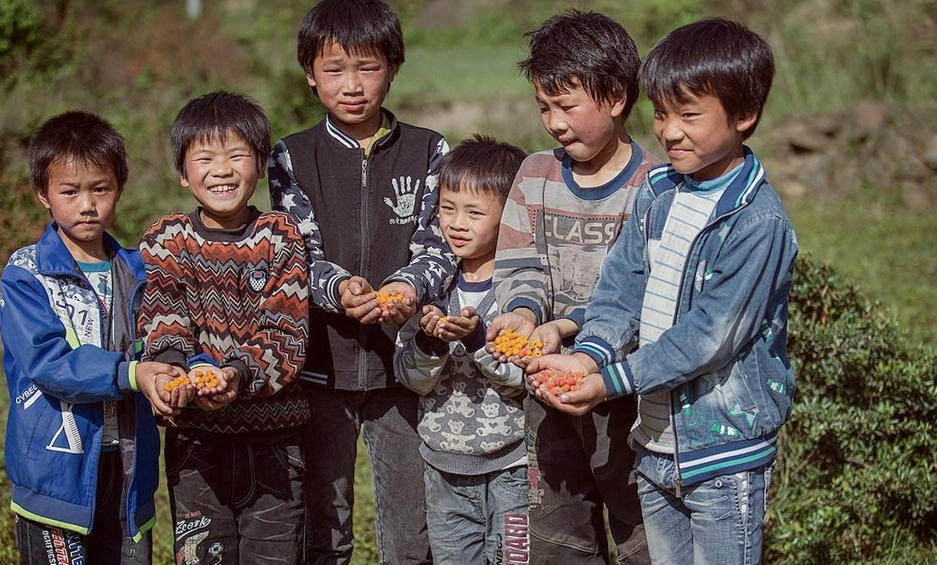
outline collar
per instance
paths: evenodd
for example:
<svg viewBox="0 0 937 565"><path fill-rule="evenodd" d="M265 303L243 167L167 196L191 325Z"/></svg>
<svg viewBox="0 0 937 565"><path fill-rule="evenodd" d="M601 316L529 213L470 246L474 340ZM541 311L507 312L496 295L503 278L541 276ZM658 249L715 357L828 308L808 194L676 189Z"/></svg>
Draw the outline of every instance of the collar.
<svg viewBox="0 0 937 565"><path fill-rule="evenodd" d="M713 217L718 217L747 205L754 197L758 189L766 178L766 171L749 147L743 146L745 159L739 172L725 190L716 206ZM648 173L648 183L652 193L655 198L666 192L675 188L685 181L685 175L679 173L670 165L662 165L652 168Z"/></svg>
<svg viewBox="0 0 937 565"><path fill-rule="evenodd" d="M385 144L390 138L392 133L396 131L398 127L398 122L394 114L381 107L382 117L382 122L369 149L372 151L377 147ZM326 130L332 138L344 147L351 149L359 149L361 146L358 141L343 132L333 123L329 114L326 114L325 123Z"/></svg>
<svg viewBox="0 0 937 565"><path fill-rule="evenodd" d="M78 276L80 272L73 257L57 232L57 225L53 220L46 228L36 245L36 266L39 273L45 275L63 275ZM145 269L140 255L124 248L109 234L105 232L103 236L106 248L118 258L129 266L135 277L140 281L145 280Z"/></svg>
<svg viewBox="0 0 937 565"><path fill-rule="evenodd" d="M578 197L584 200L595 201L604 199L626 185L644 160L644 150L633 140L629 142L632 149L632 153L629 161L623 169L610 180L598 186L592 187L582 187L573 179L572 160L568 153L562 150L562 176L567 187Z"/></svg>

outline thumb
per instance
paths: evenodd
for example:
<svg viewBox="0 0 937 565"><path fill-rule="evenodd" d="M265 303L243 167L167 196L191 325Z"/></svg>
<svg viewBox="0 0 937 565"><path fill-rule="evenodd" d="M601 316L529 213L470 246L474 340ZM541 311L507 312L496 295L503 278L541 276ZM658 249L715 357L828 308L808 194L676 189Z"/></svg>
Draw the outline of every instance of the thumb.
<svg viewBox="0 0 937 565"><path fill-rule="evenodd" d="M361 292L361 285L358 281L354 281L349 283L348 287L350 291L353 295L358 296Z"/></svg>
<svg viewBox="0 0 937 565"><path fill-rule="evenodd" d="M464 307L460 313L461 316L467 318L471 318L476 316L477 314L476 310L472 307Z"/></svg>

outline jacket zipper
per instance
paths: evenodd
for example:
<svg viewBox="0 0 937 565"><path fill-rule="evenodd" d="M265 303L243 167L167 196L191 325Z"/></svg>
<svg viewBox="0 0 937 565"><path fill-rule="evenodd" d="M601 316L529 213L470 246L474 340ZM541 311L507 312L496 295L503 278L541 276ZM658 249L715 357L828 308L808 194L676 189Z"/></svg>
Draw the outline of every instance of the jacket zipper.
<svg viewBox="0 0 937 565"><path fill-rule="evenodd" d="M134 306L136 301L136 297L140 289L144 286L145 282L138 280L132 290L129 297L128 319L129 323L128 327L130 332L132 353L131 358L135 361L137 354L137 341ZM130 470L130 474L127 483L127 491L134 482L137 464L136 449L137 448L136 441L134 441L134 464ZM128 532L133 531L132 514L130 510L130 498L128 495L125 508L127 522ZM137 414L136 399L132 394L134 409L134 417L133 422L134 428L132 436L136 437L136 418Z"/></svg>
<svg viewBox="0 0 937 565"><path fill-rule="evenodd" d="M369 231L368 218L368 190L367 192L369 157L362 148L361 172L360 209L360 246L361 254L359 260L359 276L365 276L365 266L368 262L370 246L367 237ZM358 350L358 390L364 390L367 371L367 359L365 349L359 345ZM366 338L369 325L359 324L359 335L363 343Z"/></svg>

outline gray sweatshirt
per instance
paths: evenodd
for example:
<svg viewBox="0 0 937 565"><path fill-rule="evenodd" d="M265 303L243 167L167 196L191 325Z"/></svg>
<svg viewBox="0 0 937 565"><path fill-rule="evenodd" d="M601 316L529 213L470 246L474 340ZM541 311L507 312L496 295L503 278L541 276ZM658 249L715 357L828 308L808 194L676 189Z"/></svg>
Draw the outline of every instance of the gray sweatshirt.
<svg viewBox="0 0 937 565"><path fill-rule="evenodd" d="M423 442L421 453L428 464L444 472L465 475L479 475L502 469L522 460L525 453L524 438L524 415L521 404L524 387L524 371L512 364L501 364L484 350L486 326L499 313L489 281L478 283L464 281L460 273L458 281L436 305L449 316L457 316L464 306L474 306L483 319L474 332L460 341L448 343L425 334L419 327L420 313L407 322L398 334L396 355L394 360L396 376L403 385L421 395L418 430Z"/></svg>

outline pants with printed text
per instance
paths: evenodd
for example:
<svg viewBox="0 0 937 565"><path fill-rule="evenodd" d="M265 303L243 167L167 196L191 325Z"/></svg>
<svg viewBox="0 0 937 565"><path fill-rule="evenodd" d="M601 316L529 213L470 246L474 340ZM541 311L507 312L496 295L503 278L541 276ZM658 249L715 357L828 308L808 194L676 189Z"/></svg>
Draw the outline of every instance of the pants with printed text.
<svg viewBox="0 0 937 565"><path fill-rule="evenodd" d="M149 565L151 561L152 537L148 530L138 542L134 542L127 531L126 510L120 456L116 451L102 453L99 463L94 524L89 535L83 535L57 527L45 525L17 516L15 531L17 549L21 556L20 565L83 565L100 564L127 565Z"/></svg>
<svg viewBox="0 0 937 565"><path fill-rule="evenodd" d="M166 433L166 473L169 486L174 534L175 565L296 565L301 563L305 510L304 489L305 460L298 430L278 431L272 442L246 441L235 436L169 428Z"/></svg>

